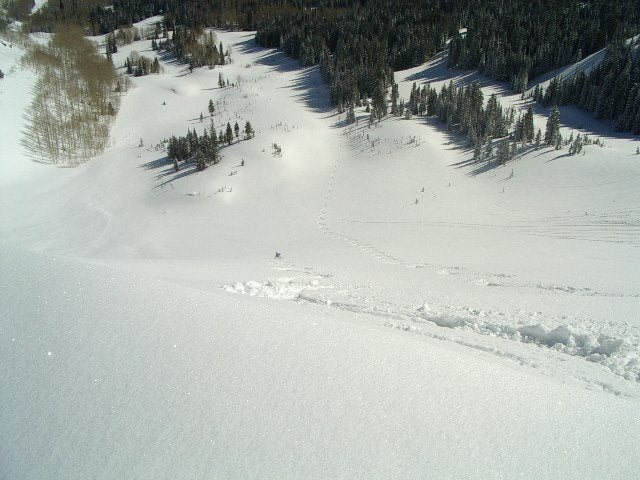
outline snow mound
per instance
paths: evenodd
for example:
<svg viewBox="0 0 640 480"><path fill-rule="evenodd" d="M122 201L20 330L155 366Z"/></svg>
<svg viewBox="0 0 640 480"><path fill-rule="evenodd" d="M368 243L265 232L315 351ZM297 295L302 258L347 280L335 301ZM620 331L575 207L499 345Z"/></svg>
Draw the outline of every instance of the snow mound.
<svg viewBox="0 0 640 480"><path fill-rule="evenodd" d="M574 326L564 324L552 327L538 323L527 324L518 326L516 322L504 323L504 319L498 320L493 312L478 311L471 309L462 310L456 309L450 314L444 314L440 311L433 311L420 306L417 310L419 319L426 320L440 327L469 330L481 334L500 337L519 342L535 344L542 347L550 348L565 354L584 358L588 361L602 364L615 374L635 382L640 382L640 339L632 333L626 331L624 337L606 333L599 333Z"/></svg>
<svg viewBox="0 0 640 480"><path fill-rule="evenodd" d="M298 300L304 291L332 288L331 286L321 286L317 280L302 282L294 278L285 277L263 282L253 281L241 282L237 282L231 285L226 285L222 288L229 292L237 293L250 296L262 297L279 300Z"/></svg>

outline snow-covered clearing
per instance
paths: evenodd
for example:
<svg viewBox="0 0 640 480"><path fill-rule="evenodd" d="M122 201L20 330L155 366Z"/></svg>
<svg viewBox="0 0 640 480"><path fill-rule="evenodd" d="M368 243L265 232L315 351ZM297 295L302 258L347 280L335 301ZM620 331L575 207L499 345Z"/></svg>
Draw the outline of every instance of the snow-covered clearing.
<svg viewBox="0 0 640 480"><path fill-rule="evenodd" d="M500 169L475 164L460 142L431 121L388 119L369 129L362 110L359 124L345 128L344 118L329 106L327 91L315 67L305 69L277 52L256 47L250 33L217 32L218 39L231 47L233 64L193 72L163 57L164 74L133 78L134 87L124 96L106 153L75 169L63 169L29 162L19 140L33 75L17 66L18 48L0 44L1 79L0 282L0 477L15 478L458 478L633 478L640 458L640 251L640 162L634 137L622 136L576 109L562 108L563 135L581 129L604 141L606 147L588 146L583 157L547 149L533 151ZM250 120L257 136L222 149L223 162L197 174L190 166L175 173L159 143L166 138L207 127L212 119L216 129ZM499 92L503 104L525 105L523 100L474 73L450 71L440 59L395 76L406 99L412 83L480 80L486 93ZM120 66L131 50L153 57L149 40L120 48L113 61ZM545 111L536 106L536 123L544 129ZM219 72L236 86L218 88ZM217 107L211 120L206 109L210 98Z"/></svg>

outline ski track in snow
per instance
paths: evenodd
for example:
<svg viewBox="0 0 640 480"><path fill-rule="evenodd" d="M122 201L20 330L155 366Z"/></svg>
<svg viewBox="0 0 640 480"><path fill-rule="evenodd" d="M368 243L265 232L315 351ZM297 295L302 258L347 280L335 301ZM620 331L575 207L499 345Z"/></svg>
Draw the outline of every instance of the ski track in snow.
<svg viewBox="0 0 640 480"><path fill-rule="evenodd" d="M224 285L225 291L253 296L315 304L381 319L383 325L412 333L449 341L514 360L523 365L536 366L535 362L523 355L489 345L482 340L483 335L513 342L531 344L554 353L576 357L604 366L617 376L635 384L640 383L640 333L632 325L603 322L598 325L575 318L551 318L540 312L505 312L475 309L471 307L425 303L421 306L396 304L378 299L370 293L373 287L367 286L341 285L336 283L322 284L324 278L312 271L301 277L281 277L264 282L250 281ZM468 332L473 335L462 339L443 333L442 329ZM614 393L621 393L610 384L607 389ZM591 382L595 380L581 377L583 381Z"/></svg>

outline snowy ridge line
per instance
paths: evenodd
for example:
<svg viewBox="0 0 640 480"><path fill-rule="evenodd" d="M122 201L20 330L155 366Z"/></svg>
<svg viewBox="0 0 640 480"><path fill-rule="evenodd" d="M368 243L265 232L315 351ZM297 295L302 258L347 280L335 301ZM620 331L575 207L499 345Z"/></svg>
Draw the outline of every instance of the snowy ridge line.
<svg viewBox="0 0 640 480"><path fill-rule="evenodd" d="M383 319L382 325L442 340L446 340L515 360L521 364L536 367L536 361L522 355L479 342L481 336L501 339L516 343L533 344L547 351L571 356L604 366L615 375L635 384L640 383L640 334L630 325L605 322L599 325L577 321L572 326L566 323L566 318L550 318L539 312L528 314L522 311L511 314L500 312L447 305L425 304L417 308L369 299L359 301L352 288L336 292L338 285L321 285L317 278L309 279L284 277L264 282L249 281L222 286L225 291L251 296L316 304L354 313L368 315ZM477 334L478 341L456 338L435 332L432 327L443 328ZM336 293L332 296L319 296L320 290L331 290ZM621 394L615 387L608 386L611 392ZM580 380L591 381L585 377ZM346 298L339 297L346 293Z"/></svg>

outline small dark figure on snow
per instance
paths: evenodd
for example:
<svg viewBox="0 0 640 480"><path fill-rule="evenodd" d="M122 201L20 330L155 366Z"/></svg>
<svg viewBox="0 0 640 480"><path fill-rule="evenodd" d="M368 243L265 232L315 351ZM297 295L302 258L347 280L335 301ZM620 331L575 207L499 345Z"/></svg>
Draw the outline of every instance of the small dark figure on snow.
<svg viewBox="0 0 640 480"><path fill-rule="evenodd" d="M273 258L277 259L280 259L281 257L281 253L276 251L275 253L275 257Z"/></svg>

